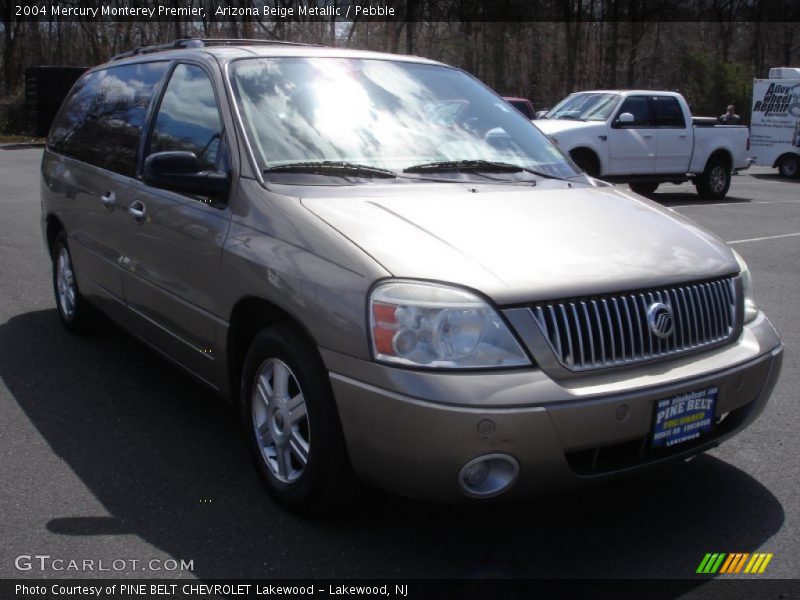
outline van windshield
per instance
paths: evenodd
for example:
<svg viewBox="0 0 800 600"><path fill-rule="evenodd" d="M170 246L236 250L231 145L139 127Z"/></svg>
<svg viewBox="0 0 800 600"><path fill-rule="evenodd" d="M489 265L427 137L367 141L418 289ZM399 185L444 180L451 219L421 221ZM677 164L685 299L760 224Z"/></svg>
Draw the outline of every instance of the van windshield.
<svg viewBox="0 0 800 600"><path fill-rule="evenodd" d="M579 93L568 96L542 118L549 119L566 119L588 121L606 121L611 115L621 98L618 94L608 93Z"/></svg>
<svg viewBox="0 0 800 600"><path fill-rule="evenodd" d="M512 106L466 73L445 66L398 61L323 57L274 57L237 60L231 64L231 82L243 121L261 168L269 174L291 170L293 165L305 170L316 164L335 165L356 174L381 176L379 169L392 173L455 170L479 170L480 165L491 171L516 171L560 177L578 177L570 161ZM495 169L489 163L506 167Z"/></svg>

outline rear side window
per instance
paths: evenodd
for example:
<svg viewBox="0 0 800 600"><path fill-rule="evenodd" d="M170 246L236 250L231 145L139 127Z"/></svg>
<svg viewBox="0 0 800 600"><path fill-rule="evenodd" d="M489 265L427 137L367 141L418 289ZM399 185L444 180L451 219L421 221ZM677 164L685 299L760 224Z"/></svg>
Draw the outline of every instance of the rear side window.
<svg viewBox="0 0 800 600"><path fill-rule="evenodd" d="M629 96L623 103L618 114L626 113L630 113L635 117L632 123L623 124L624 127L649 127L652 125L649 105L647 97L641 96Z"/></svg>
<svg viewBox="0 0 800 600"><path fill-rule="evenodd" d="M179 64L175 68L164 93L154 124L148 154L166 151L187 151L195 154L204 170L214 170L220 148L222 132L222 124L212 84L206 72L198 66L187 64Z"/></svg>
<svg viewBox="0 0 800 600"><path fill-rule="evenodd" d="M147 112L156 87L166 71L167 61L113 67L89 73L80 80L59 113L49 135L48 148L93 165L128 176L133 176L136 171L138 150Z"/></svg>
<svg viewBox="0 0 800 600"><path fill-rule="evenodd" d="M685 128L685 121L683 112L677 99L670 96L654 96L651 105L655 127L676 128Z"/></svg>

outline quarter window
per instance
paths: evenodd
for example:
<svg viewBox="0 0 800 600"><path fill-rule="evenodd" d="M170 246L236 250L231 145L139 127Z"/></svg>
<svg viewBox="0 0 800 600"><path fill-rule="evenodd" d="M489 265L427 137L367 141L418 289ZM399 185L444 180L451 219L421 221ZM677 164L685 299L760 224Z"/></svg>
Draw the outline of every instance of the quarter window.
<svg viewBox="0 0 800 600"><path fill-rule="evenodd" d="M156 87L166 70L168 62L151 62L109 68L89 73L78 82L60 112L53 126L47 143L51 149L82 161L129 177L135 175L140 139L147 112Z"/></svg>
<svg viewBox="0 0 800 600"><path fill-rule="evenodd" d="M179 64L174 71L165 92L156 118L150 143L149 153L168 151L186 151L195 153L204 171L215 169L222 141L222 124L212 84L206 72L198 66L186 64Z"/></svg>

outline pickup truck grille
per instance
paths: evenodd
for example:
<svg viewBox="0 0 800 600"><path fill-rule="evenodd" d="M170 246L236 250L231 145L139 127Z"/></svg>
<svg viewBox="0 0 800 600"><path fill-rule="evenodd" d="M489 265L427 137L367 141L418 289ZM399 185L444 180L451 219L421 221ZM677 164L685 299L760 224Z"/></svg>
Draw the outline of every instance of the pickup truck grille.
<svg viewBox="0 0 800 600"><path fill-rule="evenodd" d="M684 353L724 343L733 337L736 320L736 294L732 276L717 280L631 293L595 296L535 304L529 308L560 363L571 371L584 371L631 364ZM657 336L649 323L648 314L658 302L665 305L672 315L672 332L664 337ZM662 336L664 330L662 317Z"/></svg>

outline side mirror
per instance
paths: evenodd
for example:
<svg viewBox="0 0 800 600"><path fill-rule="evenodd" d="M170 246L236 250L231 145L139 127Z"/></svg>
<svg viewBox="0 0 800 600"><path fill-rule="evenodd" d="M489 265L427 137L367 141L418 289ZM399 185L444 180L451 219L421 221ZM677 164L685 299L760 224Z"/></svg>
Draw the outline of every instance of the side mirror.
<svg viewBox="0 0 800 600"><path fill-rule="evenodd" d="M619 114L618 121L621 124L629 124L634 122L635 120L634 115L631 113L626 113Z"/></svg>
<svg viewBox="0 0 800 600"><path fill-rule="evenodd" d="M214 198L223 198L227 192L229 187L229 179L227 174L214 171L203 171L195 153L180 151L156 152L147 157L144 164L144 182L151 186L172 191Z"/></svg>
<svg viewBox="0 0 800 600"><path fill-rule="evenodd" d="M540 110L535 113L535 115L534 119L540 119L550 111L547 110Z"/></svg>

